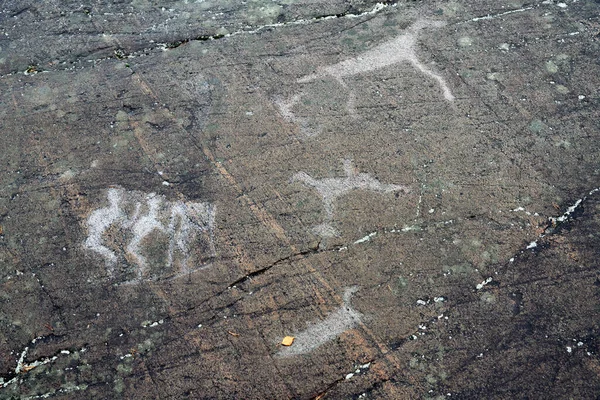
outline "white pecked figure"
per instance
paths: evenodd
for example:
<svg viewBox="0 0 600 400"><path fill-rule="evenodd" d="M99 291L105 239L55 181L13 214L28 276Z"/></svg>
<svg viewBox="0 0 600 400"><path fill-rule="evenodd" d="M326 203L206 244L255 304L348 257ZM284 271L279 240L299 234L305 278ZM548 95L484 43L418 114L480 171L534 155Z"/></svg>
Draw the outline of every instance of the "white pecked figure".
<svg viewBox="0 0 600 400"><path fill-rule="evenodd" d="M335 208L334 202L340 197L353 190L362 190L383 193L398 192L402 191L406 193L410 192L410 189L404 186L391 184L385 184L365 173L359 173L352 165L352 161L347 159L343 161L344 171L347 177L343 178L330 178L316 179L304 172L298 172L292 177L292 181L299 181L308 186L312 187L318 192L322 199L325 212L325 222L313 228L313 232L320 236L326 237L337 236L337 231L329 224L333 219Z"/></svg>

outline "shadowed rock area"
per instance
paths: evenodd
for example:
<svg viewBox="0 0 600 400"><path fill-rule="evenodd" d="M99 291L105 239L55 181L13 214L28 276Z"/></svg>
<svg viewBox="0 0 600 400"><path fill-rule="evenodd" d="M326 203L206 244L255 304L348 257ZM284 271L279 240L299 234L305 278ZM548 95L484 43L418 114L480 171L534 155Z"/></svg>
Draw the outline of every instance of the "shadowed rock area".
<svg viewBox="0 0 600 400"><path fill-rule="evenodd" d="M431 399L596 398L600 390L600 2L589 0L515 2L483 0L469 1L152 1L127 2L7 1L0 3L0 277L0 399ZM296 338L290 347L280 344L287 335Z"/></svg>

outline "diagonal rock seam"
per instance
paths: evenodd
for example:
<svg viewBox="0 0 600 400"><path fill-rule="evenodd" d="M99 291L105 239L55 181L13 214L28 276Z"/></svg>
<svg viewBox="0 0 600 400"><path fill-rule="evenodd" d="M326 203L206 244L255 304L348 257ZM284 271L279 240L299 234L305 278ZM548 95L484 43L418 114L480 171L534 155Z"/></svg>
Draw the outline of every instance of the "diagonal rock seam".
<svg viewBox="0 0 600 400"><path fill-rule="evenodd" d="M301 258L306 255L318 253L321 252L317 249L311 249L309 250L303 251L295 253L277 260L267 266L260 268L245 275L237 279L228 285L228 288L232 288L237 285L260 275L264 274L272 268L280 264L297 258Z"/></svg>
<svg viewBox="0 0 600 400"><path fill-rule="evenodd" d="M65 349L57 351L54 355L46 357L30 362L25 361L31 345L33 345L38 341L43 339L46 337L40 336L35 338L24 348L19 357L14 371L7 376L0 377L0 387L4 388L16 382L22 375L39 366L51 363L58 359L62 355L68 355L75 352L86 352L85 348L75 351ZM6 378L10 378L9 380L5 380Z"/></svg>
<svg viewBox="0 0 600 400"><path fill-rule="evenodd" d="M225 34L207 35L200 36L196 38L185 39L163 45L167 48L175 48L183 44L194 41L206 41L215 40L235 36L242 34L255 34L267 29L298 25L304 25L326 20L349 18L360 18L366 16L373 15L389 7L397 7L397 1L394 2L378 3L370 10L356 14L351 12L347 12L335 14L327 14L318 16L308 19L302 19L278 23L262 25L253 29L240 30L230 33Z"/></svg>
<svg viewBox="0 0 600 400"><path fill-rule="evenodd" d="M349 373L342 377L335 380L327 385L324 389L319 391L317 395L313 398L319 399L324 397L326 393L336 386L340 383L347 380L351 379L355 375L364 372L364 370L368 369L371 365L377 359L372 359L365 362L361 365L359 365L352 371L354 372Z"/></svg>
<svg viewBox="0 0 600 400"><path fill-rule="evenodd" d="M577 211L588 198L598 192L600 192L600 187L591 190L586 194L573 203L573 205L569 206L565 212L561 215L557 217L549 217L548 220L550 223L538 237L539 238L543 238L547 236L555 233L557 228L568 221L573 218L573 214ZM527 245L525 250L530 249L537 247L537 241L533 241Z"/></svg>
<svg viewBox="0 0 600 400"><path fill-rule="evenodd" d="M549 217L548 220L551 223L545 228L543 232L538 235L538 239L540 239L555 234L558 228L562 225L568 223L568 221L574 218L573 215L585 202L589 197L594 195L600 191L600 187L588 191L586 194L577 200L570 206L567 209L563 214L557 217ZM506 265L515 262L518 256L529 250L534 251L538 246L537 240L531 242L519 250L511 257ZM483 289L483 288L494 280L491 276L476 285L475 289L478 291Z"/></svg>

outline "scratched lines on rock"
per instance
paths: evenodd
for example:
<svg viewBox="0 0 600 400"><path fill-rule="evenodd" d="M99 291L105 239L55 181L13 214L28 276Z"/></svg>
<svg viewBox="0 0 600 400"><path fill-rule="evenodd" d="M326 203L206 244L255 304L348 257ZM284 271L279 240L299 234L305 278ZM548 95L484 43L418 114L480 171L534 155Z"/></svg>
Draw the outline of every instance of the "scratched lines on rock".
<svg viewBox="0 0 600 400"><path fill-rule="evenodd" d="M215 254L214 239L214 224L216 208L211 203L186 201L170 201L160 194L135 191L128 191L120 187L107 189L106 196L108 205L94 210L88 217L86 222L88 235L84 243L85 248L101 256L104 260L108 277L124 284L133 284L148 280L174 279L208 267ZM118 266L128 264L134 267L126 272L118 270Z"/></svg>

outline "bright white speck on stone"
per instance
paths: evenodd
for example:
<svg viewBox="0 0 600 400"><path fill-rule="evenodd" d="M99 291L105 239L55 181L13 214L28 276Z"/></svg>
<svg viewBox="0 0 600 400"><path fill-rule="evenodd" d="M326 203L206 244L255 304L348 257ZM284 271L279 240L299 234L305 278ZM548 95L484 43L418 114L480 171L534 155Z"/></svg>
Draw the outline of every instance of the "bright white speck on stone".
<svg viewBox="0 0 600 400"><path fill-rule="evenodd" d="M525 248L530 249L537 247L537 243L538 242L534 241L532 242Z"/></svg>
<svg viewBox="0 0 600 400"><path fill-rule="evenodd" d="M476 289L478 290L482 289L482 288L493 280L493 278L492 277L488 277L488 278L479 284L477 284Z"/></svg>
<svg viewBox="0 0 600 400"><path fill-rule="evenodd" d="M353 373L350 373L346 375L345 378L347 380L351 379L354 375Z"/></svg>
<svg viewBox="0 0 600 400"><path fill-rule="evenodd" d="M568 346L567 345L566 349L568 353L572 353L572 347Z"/></svg>
<svg viewBox="0 0 600 400"><path fill-rule="evenodd" d="M406 226L401 229L402 232L416 231L420 229L419 226L415 225L411 226Z"/></svg>

